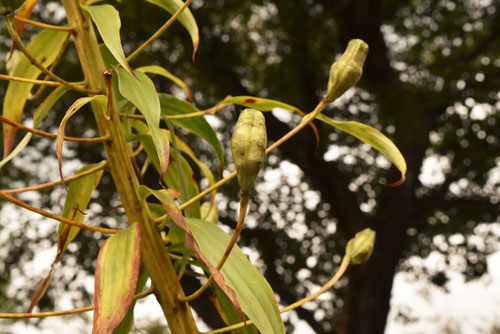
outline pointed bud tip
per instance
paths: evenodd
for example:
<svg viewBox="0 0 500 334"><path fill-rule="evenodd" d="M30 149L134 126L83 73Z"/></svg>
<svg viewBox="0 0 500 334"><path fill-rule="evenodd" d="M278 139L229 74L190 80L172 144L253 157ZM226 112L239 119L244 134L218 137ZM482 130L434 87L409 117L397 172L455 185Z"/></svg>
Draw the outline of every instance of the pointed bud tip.
<svg viewBox="0 0 500 334"><path fill-rule="evenodd" d="M376 232L369 228L367 228L357 233L356 233L355 237L350 240L349 241L346 247L346 255L351 256L351 264L355 265L363 263L367 261L370 257L374 247Z"/></svg>

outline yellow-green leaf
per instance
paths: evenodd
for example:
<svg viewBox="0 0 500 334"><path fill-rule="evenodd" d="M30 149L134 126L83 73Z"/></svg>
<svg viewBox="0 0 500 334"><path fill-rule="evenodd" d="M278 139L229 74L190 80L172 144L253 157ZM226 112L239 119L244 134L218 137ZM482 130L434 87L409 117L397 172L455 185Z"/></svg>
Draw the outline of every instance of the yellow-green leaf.
<svg viewBox="0 0 500 334"><path fill-rule="evenodd" d="M330 118L320 113L316 118L355 137L373 147L386 156L398 168L401 173L401 179L394 183L388 185L391 186L397 186L405 181L407 167L405 159L395 144L381 132L367 125L358 122L350 121L338 121Z"/></svg>
<svg viewBox="0 0 500 334"><path fill-rule="evenodd" d="M139 274L140 256L140 233L139 224L135 223L125 229L115 234L103 243L99 252L96 266L95 277L94 306L94 314L92 334L111 334L124 318L130 308L136 287Z"/></svg>
<svg viewBox="0 0 500 334"><path fill-rule="evenodd" d="M66 124L71 116L75 113L82 107L88 103L94 100L99 103L106 109L107 100L106 96L102 95L96 95L91 97L83 97L76 100L70 107L65 114L61 122L57 133L56 144L56 154L58 158L59 166L59 171L61 179L63 181L62 166L62 154L64 134ZM63 182L64 187L67 189L67 185Z"/></svg>
<svg viewBox="0 0 500 334"><path fill-rule="evenodd" d="M183 25L190 35L192 40L193 48L193 60L195 55L198 48L199 42L199 32L197 24L189 8L185 8L182 13L178 16L177 20ZM185 4L180 0L145 0L160 7L172 14L173 14L180 8Z"/></svg>
<svg viewBox="0 0 500 334"><path fill-rule="evenodd" d="M95 23L104 43L108 49L121 66L126 69L132 75L134 74L127 61L121 44L120 33L121 23L118 11L111 5L100 5L88 6L82 5L82 7L91 17L93 22Z"/></svg>
<svg viewBox="0 0 500 334"><path fill-rule="evenodd" d="M284 326L281 319L277 303L273 292L269 284L256 267L252 265L236 244L224 265L220 270L225 280L227 285L235 291L244 313L253 321L260 332L264 334L274 334L285 333ZM217 263L223 255L230 240L230 238L218 225L199 219L186 218L186 222L202 252L210 263Z"/></svg>
<svg viewBox="0 0 500 334"><path fill-rule="evenodd" d="M84 213L90 200L92 194L99 183L104 170L102 168L94 173L82 177L71 182L62 212L63 217L82 223L85 218ZM76 236L79 232L80 228L68 225L64 223L60 223L58 231L58 249L56 258L53 263L59 262L68 245ZM107 162L102 160L102 162L85 166L78 170L75 175L77 175L87 171L101 167Z"/></svg>
<svg viewBox="0 0 500 334"><path fill-rule="evenodd" d="M186 83L176 76L164 68L160 66L156 65L151 65L149 66L145 66L137 68L135 69L138 71L145 73L150 73L160 75L170 80L185 91L190 102L192 102L192 94L189 88Z"/></svg>
<svg viewBox="0 0 500 334"><path fill-rule="evenodd" d="M157 153L160 165L160 179L162 179L167 170L169 158L169 143L167 135L161 131L159 125L161 112L159 99L153 82L147 75L141 72L134 71L136 79L123 69L114 67L118 75L119 87L120 93L128 100L135 105L145 118L149 128Z"/></svg>
<svg viewBox="0 0 500 334"><path fill-rule="evenodd" d="M36 60L46 67L50 66L54 61L61 48L64 44L67 34L66 32L49 30L45 30L34 37L27 47L28 51L34 56ZM3 116L15 122L20 122L22 118L23 110L30 92L34 84L10 81L3 102ZM42 73L39 69L33 66L26 56L22 55L15 66L14 70L12 74L13 76L31 79L35 79ZM3 124L4 158L8 156L12 149L17 129L7 124Z"/></svg>

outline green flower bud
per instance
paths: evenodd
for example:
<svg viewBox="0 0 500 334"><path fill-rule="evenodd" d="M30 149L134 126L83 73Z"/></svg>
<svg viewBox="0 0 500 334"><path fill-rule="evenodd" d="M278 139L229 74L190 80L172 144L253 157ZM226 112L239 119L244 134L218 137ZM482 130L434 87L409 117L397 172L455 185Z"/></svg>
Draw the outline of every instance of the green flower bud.
<svg viewBox="0 0 500 334"><path fill-rule="evenodd" d="M343 94L347 90L358 82L362 74L363 65L367 56L368 50L368 44L358 38L350 41L343 55L336 61L332 65L330 71L330 76L327 89L326 100L328 103L332 102Z"/></svg>
<svg viewBox="0 0 500 334"><path fill-rule="evenodd" d="M24 0L0 0L0 15L7 15L9 14L17 9L23 4Z"/></svg>
<svg viewBox="0 0 500 334"><path fill-rule="evenodd" d="M217 223L219 218L219 210L217 204L213 203L212 207L210 202L203 202L200 208L200 214L201 218L205 220L213 223Z"/></svg>
<svg viewBox="0 0 500 334"><path fill-rule="evenodd" d="M351 256L351 264L355 265L360 264L366 262L369 258L373 250L375 239L376 232L369 228L363 229L363 231L356 233L355 237L350 240L347 244L346 249L346 255Z"/></svg>
<svg viewBox="0 0 500 334"><path fill-rule="evenodd" d="M238 180L243 193L249 194L253 188L254 183L265 157L265 152L267 144L267 135L264 116L262 112L254 109L244 109L241 113L235 126L231 141L231 146L233 157L238 175Z"/></svg>

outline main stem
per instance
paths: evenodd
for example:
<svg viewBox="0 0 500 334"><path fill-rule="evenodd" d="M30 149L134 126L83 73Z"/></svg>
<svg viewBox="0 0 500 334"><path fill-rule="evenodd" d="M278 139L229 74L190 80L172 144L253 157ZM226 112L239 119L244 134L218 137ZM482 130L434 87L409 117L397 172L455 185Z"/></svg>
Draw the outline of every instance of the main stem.
<svg viewBox="0 0 500 334"><path fill-rule="evenodd" d="M99 104L93 102L92 107L99 130L102 135L110 134L110 140L104 144L110 171L128 219L130 223L139 222L141 231L141 257L155 288L155 295L167 319L170 331L175 334L198 333L193 317L188 304L177 301L177 292L182 290L177 281L175 270L163 244L159 234L150 218L147 206L139 200L137 191L139 184L120 132L118 115L114 114L108 119L104 116L106 112ZM78 0L61 0L66 11L68 22L75 30L74 40L84 74L90 89L94 91L105 92L105 83L104 74L105 68L92 24L82 13Z"/></svg>

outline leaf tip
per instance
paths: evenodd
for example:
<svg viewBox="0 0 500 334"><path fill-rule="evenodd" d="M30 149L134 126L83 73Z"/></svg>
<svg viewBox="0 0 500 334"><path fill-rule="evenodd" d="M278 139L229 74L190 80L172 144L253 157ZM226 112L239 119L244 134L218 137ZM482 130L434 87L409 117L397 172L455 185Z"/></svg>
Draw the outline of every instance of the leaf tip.
<svg viewBox="0 0 500 334"><path fill-rule="evenodd" d="M404 174L402 174L402 177L397 181L393 183L388 184L384 183L381 182L382 185L386 187L396 187L402 185L406 180L406 175Z"/></svg>

